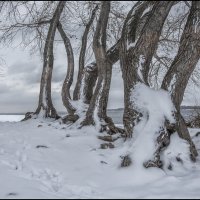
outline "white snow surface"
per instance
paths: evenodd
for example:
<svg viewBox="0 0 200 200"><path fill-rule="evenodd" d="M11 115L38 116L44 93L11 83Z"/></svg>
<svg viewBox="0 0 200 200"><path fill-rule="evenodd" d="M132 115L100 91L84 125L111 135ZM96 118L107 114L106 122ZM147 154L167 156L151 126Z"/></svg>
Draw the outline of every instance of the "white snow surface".
<svg viewBox="0 0 200 200"><path fill-rule="evenodd" d="M134 141L130 144L130 148L127 153L132 155L132 159L133 159L135 163L139 168L145 162L149 160L153 160L155 152L157 148L157 138L160 134L159 131L166 119L173 123L174 122L174 118L172 115L174 108L170 95L165 91L160 89L158 90L151 88L142 83L137 83L132 91L131 101L132 100L134 108L143 115L140 122L134 127Z"/></svg>
<svg viewBox="0 0 200 200"><path fill-rule="evenodd" d="M58 199L62 198L199 198L200 194L200 160L193 164L190 163L190 168L184 166L180 166L174 171L170 171L153 168L146 169L135 165L125 168L120 168L121 160L120 156L124 153L131 141L124 142L123 140L119 140L115 141L115 149L99 149L100 145L103 141L99 140L97 136L104 133L100 133L93 127L87 127L80 129L59 124L60 122L40 119L35 119L24 122L0 122L0 198L41 198L45 199L54 198ZM200 150L200 138L194 136L194 142ZM168 151L171 149L176 153L176 145L172 142ZM192 137L199 129L190 129ZM176 140L176 134L175 137L174 143Z"/></svg>
<svg viewBox="0 0 200 200"><path fill-rule="evenodd" d="M0 115L0 122L16 122L22 120L24 117L24 115Z"/></svg>

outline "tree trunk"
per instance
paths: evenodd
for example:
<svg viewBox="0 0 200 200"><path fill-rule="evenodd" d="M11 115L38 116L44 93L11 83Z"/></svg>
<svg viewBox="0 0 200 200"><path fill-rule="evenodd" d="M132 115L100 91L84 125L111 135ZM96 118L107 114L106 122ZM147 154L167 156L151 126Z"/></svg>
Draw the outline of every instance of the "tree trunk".
<svg viewBox="0 0 200 200"><path fill-rule="evenodd" d="M122 39L120 51L120 61L122 72L123 79L124 83L124 102L125 106L123 119L125 131L126 131L127 137L131 137L133 132L133 128L135 124L136 120L140 115L140 113L137 113L131 100L131 92L134 87L138 82L142 82L148 85L148 76L150 63L155 52L156 51L160 35L161 35L162 28L166 18L170 10L174 3L173 1L157 1L153 6L150 14L145 24L139 37L136 39L136 29L139 19L145 11L150 5L145 2L138 2L135 7L129 14L130 16L126 21L123 30L122 35Z"/></svg>
<svg viewBox="0 0 200 200"><path fill-rule="evenodd" d="M53 66L54 59L53 54L53 46L55 34L58 22L66 2L64 1L60 1L56 9L52 19L50 25L45 45L43 56L44 61L40 87L39 103L36 111L35 114L39 114L43 109L44 113L44 117L57 118L59 117L56 110L53 105L51 97L51 85Z"/></svg>
<svg viewBox="0 0 200 200"><path fill-rule="evenodd" d="M102 91L100 95L99 104L98 113L98 117L103 120L105 121L107 117L107 109L109 94L111 82L112 72L112 64L108 62L107 62L105 66L104 67L104 71L103 73L104 79Z"/></svg>
<svg viewBox="0 0 200 200"><path fill-rule="evenodd" d="M98 69L96 63L97 62L92 62L91 64L86 67L85 68L83 74L82 81L83 79L83 95L84 103L89 104L93 94L94 87L96 83L98 75ZM107 52L106 56L112 66L119 60L120 41L119 39L118 42L110 48ZM150 13L150 11L148 11L141 17L138 24L137 23L136 35L139 35ZM153 2L151 2L150 5L153 5Z"/></svg>
<svg viewBox="0 0 200 200"><path fill-rule="evenodd" d="M85 64L85 55L87 44L87 37L91 26L95 18L97 10L98 10L98 5L97 5L92 12L92 14L89 21L86 26L85 29L82 39L82 43L79 59L79 68L77 80L74 91L73 96L73 100L77 100L80 99L80 94L81 84L83 76L83 72Z"/></svg>
<svg viewBox="0 0 200 200"><path fill-rule="evenodd" d="M71 98L70 93L70 88L72 84L73 80L74 70L74 58L73 51L70 40L69 39L65 33L60 22L59 22L57 27L63 40L65 47L67 55L68 63L68 68L66 77L63 84L62 91L62 98L63 104L66 108L68 112L68 114L73 115L76 110L71 104L70 101Z"/></svg>
<svg viewBox="0 0 200 200"><path fill-rule="evenodd" d="M116 62L117 62L119 58L119 55L120 39L115 45L108 50L106 54L107 58L108 61L103 70L104 70L103 74L104 78L103 88L100 97L98 111L98 116L100 119L102 123L102 129L101 127L102 132L104 130L110 133L110 134L114 134L119 132L124 135L124 130L116 127L113 122L111 118L107 116L107 107L109 95L111 81L112 73L112 65ZM139 35L142 28L144 24L144 22L149 14L149 11L139 19L137 29L138 27L137 32L136 34ZM91 95L88 96L92 96L93 90L93 88L89 90L85 90ZM93 84L91 84L91 81L90 82L90 84L86 84L89 85L94 85L96 80L93 77L92 81L94 81ZM93 67L92 73L89 74L89 75L93 73L95 70L95 73L97 68ZM145 7L146 6L150 3L145 3ZM87 99L87 102L91 101L90 100ZM151 2L150 5L152 4Z"/></svg>
<svg viewBox="0 0 200 200"><path fill-rule="evenodd" d="M100 16L99 18L94 36L93 44L93 48L97 64L98 70L98 81L88 109L87 111L85 120L83 121L82 125L89 125L94 124L93 116L95 107L98 102L100 94L103 88L104 74L105 67L107 66L108 62L106 55L106 36L107 26L110 9L110 1L102 1L101 6Z"/></svg>
<svg viewBox="0 0 200 200"><path fill-rule="evenodd" d="M193 1L189 16L181 38L178 52L172 64L163 80L162 87L163 89L168 90L171 94L172 100L176 108L176 118L177 122L176 125L176 129L180 137L188 141L191 147L191 153L194 160L197 155L197 152L189 134L186 124L180 112L180 106L182 102L185 90L190 77L196 66L200 58L200 44L199 46L200 38L200 1Z"/></svg>
<svg viewBox="0 0 200 200"><path fill-rule="evenodd" d="M83 81L83 97L84 103L89 104L93 95L93 91L98 77L98 68L96 62L92 62L91 64L86 67L85 67L83 75L84 76ZM119 47L120 42L119 41L114 45L107 51L106 56L108 60L111 65L111 68L119 59Z"/></svg>
<svg viewBox="0 0 200 200"><path fill-rule="evenodd" d="M92 97L93 95L93 91L98 77L98 73L97 64L94 62L92 63L86 67L85 68L83 74L83 80L82 78L83 83L83 87L82 91L83 90L81 98L82 98L84 103L89 105Z"/></svg>

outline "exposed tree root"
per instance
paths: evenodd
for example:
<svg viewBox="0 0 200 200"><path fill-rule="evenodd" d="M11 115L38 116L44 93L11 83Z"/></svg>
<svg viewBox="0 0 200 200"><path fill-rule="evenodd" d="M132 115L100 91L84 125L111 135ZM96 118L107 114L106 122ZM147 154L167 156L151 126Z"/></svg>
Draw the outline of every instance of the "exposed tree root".
<svg viewBox="0 0 200 200"><path fill-rule="evenodd" d="M115 147L113 143L112 145L111 141L110 143L105 143L101 144L100 148L103 149L109 149L107 148L113 149Z"/></svg>
<svg viewBox="0 0 200 200"><path fill-rule="evenodd" d="M62 118L62 122L65 124L71 123L75 123L79 118L80 117L76 114L72 114L74 115L68 115Z"/></svg>
<svg viewBox="0 0 200 200"><path fill-rule="evenodd" d="M119 133L120 133L123 138L125 135L125 130L121 128L115 126L114 122L113 122L112 118L111 118L107 116L103 121L105 122L101 124L101 127L100 132L107 132L107 134L112 135Z"/></svg>
<svg viewBox="0 0 200 200"><path fill-rule="evenodd" d="M98 139L100 139L104 141L111 142L113 142L122 137L119 137L121 136L113 138L112 136L98 136Z"/></svg>
<svg viewBox="0 0 200 200"><path fill-rule="evenodd" d="M80 127L81 128L85 126L89 126L93 125L94 127L95 124L94 119L91 117L87 117L81 122Z"/></svg>
<svg viewBox="0 0 200 200"><path fill-rule="evenodd" d="M123 159L121 165L121 167L127 167L131 165L132 163L132 161L129 155L125 155L127 156L123 156L122 159Z"/></svg>
<svg viewBox="0 0 200 200"><path fill-rule="evenodd" d="M26 121L32 118L34 114L34 112L28 112L25 114L25 118L20 121Z"/></svg>
<svg viewBox="0 0 200 200"><path fill-rule="evenodd" d="M20 121L26 121L30 119L33 119L34 118L35 120L40 113L40 112L42 108L45 114L45 116L43 117L47 118L51 118L57 120L61 118L57 113L55 109L56 108L50 108L47 110L43 109L43 106L40 107L39 106L35 112L28 112L25 114L25 118Z"/></svg>
<svg viewBox="0 0 200 200"><path fill-rule="evenodd" d="M176 132L176 124L172 124L170 123L166 120L165 124L165 128L162 128L161 132L160 130L160 135L158 136L157 141L158 146L154 154L154 159L148 161L143 164L145 168L153 167L163 168L163 164L161 160L160 161L160 156L161 152L162 152L169 146L170 142L170 138L172 134ZM196 149L192 141L187 140L190 146L190 157L193 162L195 162L197 154L196 153ZM177 161L179 161L178 159Z"/></svg>

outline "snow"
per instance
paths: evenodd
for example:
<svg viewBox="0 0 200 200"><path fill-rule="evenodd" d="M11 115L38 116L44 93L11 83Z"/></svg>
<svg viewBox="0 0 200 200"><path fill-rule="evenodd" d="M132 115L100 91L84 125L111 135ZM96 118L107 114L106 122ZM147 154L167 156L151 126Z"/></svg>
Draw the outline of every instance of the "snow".
<svg viewBox="0 0 200 200"><path fill-rule="evenodd" d="M145 162L153 158L156 150L156 144L157 144L156 140L159 135L159 131L161 127L164 123L166 119L173 124L174 120L172 114L174 107L169 94L163 90L157 90L150 88L144 84L138 82L132 91L132 95L131 99L134 105L133 105L135 109L143 114L141 120L134 128L134 141L129 150L128 150L132 156L134 163L140 167Z"/></svg>
<svg viewBox="0 0 200 200"><path fill-rule="evenodd" d="M166 167L165 171L167 171L167 173L176 175L177 176L181 176L183 173L183 176L186 172L187 170L190 174L190 169L194 168L193 167L192 164L190 160L189 149L189 144L184 140L179 137L177 133L171 136L171 141L169 147L164 151L162 156L164 159L164 165L168 167L169 166L171 166L173 170L168 170ZM180 161L181 162L177 162L177 157Z"/></svg>
<svg viewBox="0 0 200 200"><path fill-rule="evenodd" d="M153 7L153 5L152 5L148 7L144 10L144 11L141 17L141 18L147 13L151 11Z"/></svg>
<svg viewBox="0 0 200 200"><path fill-rule="evenodd" d="M174 74L172 79L168 88L168 92L169 90L171 94L172 93L176 82L176 74Z"/></svg>
<svg viewBox="0 0 200 200"><path fill-rule="evenodd" d="M140 55L139 60L139 61L138 65L137 70L140 80L144 82L144 80L142 72L143 66L145 62L145 56L144 55Z"/></svg>
<svg viewBox="0 0 200 200"><path fill-rule="evenodd" d="M132 141L125 142L120 139L115 142L115 149L99 149L100 146L103 142L96 137L100 134L95 127L86 127L78 130L74 127L59 124L59 122L51 120L35 119L24 122L0 122L0 198L65 198L199 198L200 192L199 188L200 178L200 162L199 158L196 164L190 163L191 167L186 169L182 168L176 169L176 173L164 171L160 169L154 168L145 169L145 168L136 166L134 162L132 166L126 168L120 168L121 160L120 156L122 156L128 146L132 144ZM175 135L168 151L173 148L173 152L177 152L175 143L179 138ZM200 150L200 138L194 137L194 142ZM189 129L193 137L199 129ZM154 96L155 103L162 107L161 102L156 101L156 96ZM185 147L183 142L179 140L180 146ZM170 117L169 112L164 112L166 116ZM159 96L158 91L151 92ZM162 95L167 96L164 92ZM186 162L184 165L188 166Z"/></svg>
<svg viewBox="0 0 200 200"><path fill-rule="evenodd" d="M0 122L9 122L7 121L12 122L16 122L22 120L24 117L24 115L0 115Z"/></svg>
<svg viewBox="0 0 200 200"><path fill-rule="evenodd" d="M129 41L127 39L127 51L132 48L134 48L137 42L137 40L134 40L136 41L129 44Z"/></svg>

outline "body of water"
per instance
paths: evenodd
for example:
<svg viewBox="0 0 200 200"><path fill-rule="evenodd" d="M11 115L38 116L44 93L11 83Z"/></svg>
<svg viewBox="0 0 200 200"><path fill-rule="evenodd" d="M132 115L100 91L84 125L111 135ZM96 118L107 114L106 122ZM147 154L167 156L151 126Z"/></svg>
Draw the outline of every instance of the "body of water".
<svg viewBox="0 0 200 200"><path fill-rule="evenodd" d="M122 124L123 114L123 109L110 109L112 110L108 110L108 116L112 117L113 121L117 124ZM9 121L11 122L15 122L19 121L23 119L25 115L20 114L20 115L15 114L11 115L12 114L7 115L3 114L2 116L0 113L0 121L3 122ZM196 115L197 115L196 110L199 110L198 112L200 113L200 108L196 109L192 107L193 108L183 107L181 110L181 112L183 116L186 120L190 119ZM63 114L65 113L60 113L61 116L65 115Z"/></svg>
<svg viewBox="0 0 200 200"><path fill-rule="evenodd" d="M21 121L24 117L24 115L1 115L0 113L0 122L8 122L6 121L12 122L16 122Z"/></svg>

